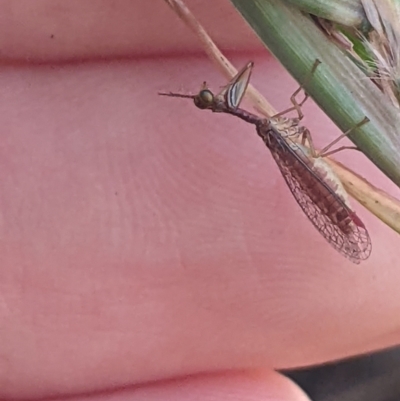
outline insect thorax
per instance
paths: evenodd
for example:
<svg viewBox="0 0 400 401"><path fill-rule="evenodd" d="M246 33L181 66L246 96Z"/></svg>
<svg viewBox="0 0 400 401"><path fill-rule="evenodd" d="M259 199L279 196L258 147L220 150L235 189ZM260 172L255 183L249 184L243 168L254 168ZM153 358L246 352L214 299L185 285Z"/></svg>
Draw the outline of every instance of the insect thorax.
<svg viewBox="0 0 400 401"><path fill-rule="evenodd" d="M304 128L305 127L299 126L299 120L296 118L292 118L277 116L278 117L273 117L268 121L270 121L270 125L274 127L283 137L298 137L303 134Z"/></svg>

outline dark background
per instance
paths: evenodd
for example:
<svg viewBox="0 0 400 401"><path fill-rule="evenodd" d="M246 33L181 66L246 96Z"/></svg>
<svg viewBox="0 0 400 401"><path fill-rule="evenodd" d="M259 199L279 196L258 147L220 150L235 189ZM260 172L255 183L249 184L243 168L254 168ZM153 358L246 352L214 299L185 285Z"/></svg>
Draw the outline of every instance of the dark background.
<svg viewBox="0 0 400 401"><path fill-rule="evenodd" d="M309 396L314 401L399 401L400 399L400 347L396 347L391 349L331 364L305 369L286 371L283 373L295 381Z"/></svg>

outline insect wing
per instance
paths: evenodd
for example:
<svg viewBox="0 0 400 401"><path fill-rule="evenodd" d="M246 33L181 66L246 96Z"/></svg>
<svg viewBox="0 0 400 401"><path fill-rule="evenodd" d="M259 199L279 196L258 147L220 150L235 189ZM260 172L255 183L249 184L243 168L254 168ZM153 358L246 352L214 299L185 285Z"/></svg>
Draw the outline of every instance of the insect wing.
<svg viewBox="0 0 400 401"><path fill-rule="evenodd" d="M223 89L218 96L224 97L226 104L229 108L235 109L239 106L244 95L250 79L252 70L254 63L250 62L241 69Z"/></svg>
<svg viewBox="0 0 400 401"><path fill-rule="evenodd" d="M368 258L371 252L371 243L369 235L362 223L352 210L348 208L338 195L319 177L310 169L298 155L302 150L293 142L289 144L279 133L273 132L270 135L270 150L289 188L297 202L307 217L326 240L338 251L354 263L358 264L360 261ZM346 226L346 232L326 214L316 202L312 198L316 196L310 196L310 188L323 188L323 192L329 191L329 199L324 200L325 206L331 207L332 209L339 208L346 213L346 218L348 222ZM302 176L306 175L308 183L307 190L298 178L299 174L294 174L293 169L295 165L298 173ZM304 157L308 156L303 153Z"/></svg>

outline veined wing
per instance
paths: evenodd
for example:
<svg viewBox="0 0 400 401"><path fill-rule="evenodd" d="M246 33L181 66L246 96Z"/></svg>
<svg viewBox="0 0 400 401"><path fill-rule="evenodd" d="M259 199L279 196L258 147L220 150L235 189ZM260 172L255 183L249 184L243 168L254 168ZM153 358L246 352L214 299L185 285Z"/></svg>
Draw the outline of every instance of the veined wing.
<svg viewBox="0 0 400 401"><path fill-rule="evenodd" d="M268 135L268 146L289 188L297 202L307 217L326 240L338 251L353 262L358 264L362 260L367 259L371 252L371 243L369 235L365 227L354 211L349 208L338 194L319 176L311 169L311 163L306 163L309 158L296 143L284 138L275 129L271 128L266 132L258 134L266 141L265 136Z"/></svg>

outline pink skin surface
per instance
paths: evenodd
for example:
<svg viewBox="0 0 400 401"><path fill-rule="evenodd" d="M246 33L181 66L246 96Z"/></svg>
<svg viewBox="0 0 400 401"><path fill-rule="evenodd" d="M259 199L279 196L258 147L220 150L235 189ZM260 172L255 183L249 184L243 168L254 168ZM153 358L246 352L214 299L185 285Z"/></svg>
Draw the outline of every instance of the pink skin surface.
<svg viewBox="0 0 400 401"><path fill-rule="evenodd" d="M78 396L82 399L145 400L306 400L305 395L291 382L272 370L325 362L398 344L400 340L399 253L400 241L397 235L353 201L354 207L373 239L373 252L369 260L356 267L329 246L298 208L270 155L250 125L235 118L196 109L190 101L156 96L158 91L196 92L205 79L215 89L227 82L202 54L194 37L162 2L123 0L35 1L1 0L0 48L3 59L13 62L1 65L0 227L0 399ZM239 68L252 58L256 64L252 81L279 111L289 106L289 97L298 85L260 45L226 0L214 1L212 7L195 0L188 3L221 45L236 52L229 53ZM304 108L306 122L318 145L325 145L340 132L310 100ZM362 155L348 150L337 157L378 186L396 195L399 191Z"/></svg>

